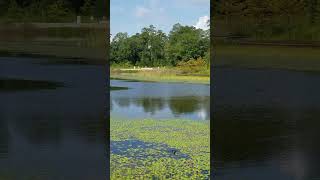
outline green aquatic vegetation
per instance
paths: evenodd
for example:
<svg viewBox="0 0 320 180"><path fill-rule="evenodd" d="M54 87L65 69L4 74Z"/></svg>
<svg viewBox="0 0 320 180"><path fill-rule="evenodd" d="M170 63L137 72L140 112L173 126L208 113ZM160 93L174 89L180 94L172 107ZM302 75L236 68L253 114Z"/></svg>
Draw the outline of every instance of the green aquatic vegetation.
<svg viewBox="0 0 320 180"><path fill-rule="evenodd" d="M111 119L111 129L110 133L111 137L111 179L208 179L210 175L210 139L209 122L176 119L170 120L155 120L151 119L137 120L129 120Z"/></svg>

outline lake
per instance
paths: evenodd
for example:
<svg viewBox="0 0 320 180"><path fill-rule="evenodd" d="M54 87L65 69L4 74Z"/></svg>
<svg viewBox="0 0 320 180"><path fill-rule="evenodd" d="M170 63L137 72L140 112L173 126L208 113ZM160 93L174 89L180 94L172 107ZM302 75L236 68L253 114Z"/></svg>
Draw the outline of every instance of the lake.
<svg viewBox="0 0 320 180"><path fill-rule="evenodd" d="M215 179L230 180L247 179L272 179L293 180L320 179L319 165L320 159L319 131L320 123L320 98L319 94L320 90L320 73L303 72L280 70L265 70L237 68L226 68L218 67L214 69L214 90L213 97L215 101L213 103L213 155Z"/></svg>
<svg viewBox="0 0 320 180"><path fill-rule="evenodd" d="M109 160L105 159L106 137L105 116L106 112L105 89L106 70L104 66L96 65L52 64L48 58L6 57L0 57L0 172L0 178L17 179L106 179L106 165Z"/></svg>
<svg viewBox="0 0 320 180"><path fill-rule="evenodd" d="M111 80L110 84L114 87L123 87L129 89L117 90L111 91L111 116L120 118L131 119L144 119L148 118L157 119L181 119L204 120L209 121L210 117L210 85L179 83L169 83L147 82L127 80Z"/></svg>
<svg viewBox="0 0 320 180"><path fill-rule="evenodd" d="M111 140L110 149L111 147L111 179L153 179L209 179L210 171L210 86L201 84L150 82L140 81L111 79L111 97L110 102L111 128L110 132Z"/></svg>

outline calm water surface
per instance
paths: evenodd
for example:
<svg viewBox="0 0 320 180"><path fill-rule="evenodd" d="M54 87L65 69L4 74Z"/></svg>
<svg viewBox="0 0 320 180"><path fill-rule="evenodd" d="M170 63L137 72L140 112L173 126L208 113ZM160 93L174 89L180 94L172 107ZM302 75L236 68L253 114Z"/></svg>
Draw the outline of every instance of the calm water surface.
<svg viewBox="0 0 320 180"><path fill-rule="evenodd" d="M85 65L61 65L46 64L47 59L43 58L41 59L10 57L0 57L0 179L7 177L13 179L105 179L106 175L106 159L104 159L105 148L105 128L104 124L105 106L105 94L104 90L105 78L105 68L101 66Z"/></svg>
<svg viewBox="0 0 320 180"><path fill-rule="evenodd" d="M275 179L288 180L299 180L320 179L320 145L319 141L320 137L319 133L320 123L320 74L314 73L297 72L269 70L255 70L223 68L216 68L214 72L215 77L213 110L214 128L213 134L214 142L213 146L215 179L232 180L254 180L258 179L263 180Z"/></svg>
<svg viewBox="0 0 320 180"><path fill-rule="evenodd" d="M125 90L119 90L111 91L111 116L120 118L141 119L149 118L162 119L170 119L177 118L179 119L210 120L210 85L175 83L140 82L120 80L111 80L111 86L118 87L125 87L129 89Z"/></svg>

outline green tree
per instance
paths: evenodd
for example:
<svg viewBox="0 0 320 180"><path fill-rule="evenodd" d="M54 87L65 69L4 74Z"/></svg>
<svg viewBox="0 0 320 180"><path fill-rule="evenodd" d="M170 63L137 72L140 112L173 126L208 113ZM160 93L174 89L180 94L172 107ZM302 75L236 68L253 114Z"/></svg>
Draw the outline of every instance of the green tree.
<svg viewBox="0 0 320 180"><path fill-rule="evenodd" d="M152 25L148 26L150 27L144 28L143 28L140 36L142 41L143 47L140 58L141 58L140 65L151 66L155 66L164 64L165 56L164 48L166 43L166 35L160 30L156 30L156 28Z"/></svg>
<svg viewBox="0 0 320 180"><path fill-rule="evenodd" d="M191 26L182 26L179 24L175 24L169 34L168 38L168 42L166 47L167 57L171 64L175 65L180 61L187 61L191 59L196 59L205 55L205 53L209 47L209 37L208 39L209 34L202 30Z"/></svg>
<svg viewBox="0 0 320 180"><path fill-rule="evenodd" d="M110 59L111 63L115 63L119 64L127 62L131 61L130 60L130 48L128 40L129 38L127 33L117 33L114 37L111 43L110 50Z"/></svg>
<svg viewBox="0 0 320 180"><path fill-rule="evenodd" d="M92 0L85 0L83 5L80 9L81 14L86 16L93 15L93 9L94 11L93 7L94 9L93 5Z"/></svg>
<svg viewBox="0 0 320 180"><path fill-rule="evenodd" d="M57 0L48 6L47 11L47 16L49 21L53 22L57 22L62 21L68 16L70 12L68 8L67 9L67 5L66 1L62 0Z"/></svg>
<svg viewBox="0 0 320 180"><path fill-rule="evenodd" d="M11 19L21 19L23 16L23 9L17 4L16 0L10 0L9 3L7 13L7 17Z"/></svg>

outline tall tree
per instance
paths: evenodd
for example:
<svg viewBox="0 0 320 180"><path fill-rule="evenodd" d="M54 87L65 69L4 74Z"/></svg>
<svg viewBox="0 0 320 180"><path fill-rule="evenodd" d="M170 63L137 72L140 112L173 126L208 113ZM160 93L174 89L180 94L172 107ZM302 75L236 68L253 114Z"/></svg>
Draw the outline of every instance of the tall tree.
<svg viewBox="0 0 320 180"><path fill-rule="evenodd" d="M169 34L168 39L168 43L166 47L167 55L168 60L173 64L177 64L178 61L187 61L191 59L196 59L200 57L203 57L209 47L209 42L208 33L207 33L200 29L196 29L195 27L189 26L182 26L179 24L175 24Z"/></svg>

